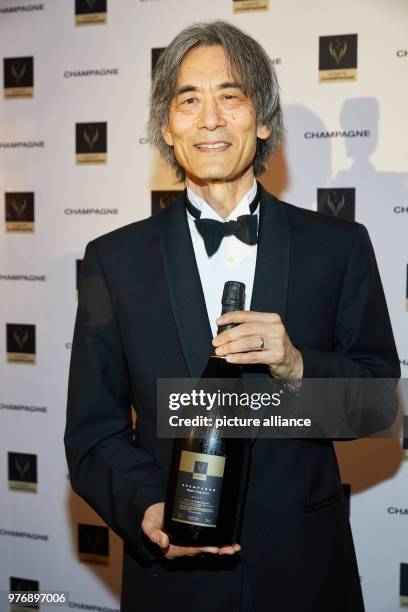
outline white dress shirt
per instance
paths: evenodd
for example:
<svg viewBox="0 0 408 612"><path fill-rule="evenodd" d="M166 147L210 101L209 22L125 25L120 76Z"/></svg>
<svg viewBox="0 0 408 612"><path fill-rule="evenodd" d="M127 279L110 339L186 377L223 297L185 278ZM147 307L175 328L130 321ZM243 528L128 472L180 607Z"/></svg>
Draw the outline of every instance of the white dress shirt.
<svg viewBox="0 0 408 612"><path fill-rule="evenodd" d="M204 241L197 229L194 222L195 218L187 210L187 217L202 287L206 304L207 312L213 335L217 334L218 329L215 322L221 313L221 300L225 281L238 281L244 283L246 288L245 295L245 310L249 310L252 295L257 252L257 244L253 245L246 244L233 235L224 237L219 248L212 256L208 256L205 248ZM249 205L255 197L257 188L255 178L253 185L226 219L221 218L214 209L188 187L187 196L192 204L201 211L201 219L206 218L222 221L236 220L239 215L250 214ZM254 214L259 215L259 204Z"/></svg>

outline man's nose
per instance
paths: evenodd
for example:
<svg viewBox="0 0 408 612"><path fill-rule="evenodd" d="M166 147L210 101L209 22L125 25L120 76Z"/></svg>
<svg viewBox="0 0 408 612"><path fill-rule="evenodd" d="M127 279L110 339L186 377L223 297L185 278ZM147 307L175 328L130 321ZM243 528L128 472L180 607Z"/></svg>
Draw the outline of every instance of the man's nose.
<svg viewBox="0 0 408 612"><path fill-rule="evenodd" d="M214 130L218 127L225 125L225 119L222 113L222 110L216 100L211 96L204 98L201 108L199 116L198 125L199 128L206 128L209 130Z"/></svg>

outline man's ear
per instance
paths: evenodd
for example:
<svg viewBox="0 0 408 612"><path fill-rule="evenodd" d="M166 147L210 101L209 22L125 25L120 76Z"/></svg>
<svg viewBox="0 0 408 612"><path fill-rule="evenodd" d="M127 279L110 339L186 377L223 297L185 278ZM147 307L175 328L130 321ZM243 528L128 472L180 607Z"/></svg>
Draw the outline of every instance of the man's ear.
<svg viewBox="0 0 408 612"><path fill-rule="evenodd" d="M169 125L165 126L162 126L161 130L162 132L163 138L167 145L169 146L173 146L173 140L171 132L168 126Z"/></svg>
<svg viewBox="0 0 408 612"><path fill-rule="evenodd" d="M262 140L266 140L270 135L272 131L272 129L266 125L258 125L257 128L257 137Z"/></svg>

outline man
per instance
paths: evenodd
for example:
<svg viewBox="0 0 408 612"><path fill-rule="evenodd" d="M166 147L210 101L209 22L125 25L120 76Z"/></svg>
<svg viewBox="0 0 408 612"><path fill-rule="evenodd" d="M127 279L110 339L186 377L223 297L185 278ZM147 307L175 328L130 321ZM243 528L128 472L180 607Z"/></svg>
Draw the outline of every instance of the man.
<svg viewBox="0 0 408 612"><path fill-rule="evenodd" d="M253 373L276 378L289 378L300 383L303 377L399 377L399 366L385 300L368 233L362 225L335 219L277 201L255 181L283 136L277 83L271 61L257 42L227 22L198 23L182 31L162 53L153 76L149 136L186 184L187 190L170 206L152 217L109 233L88 244L82 268L71 364L65 444L72 486L125 542L121 610L139 612L182 611L281 612L360 612L364 610L356 560L334 451L331 440L293 439L254 439L241 540L231 546L199 548L173 546L161 526L172 442L156 436L156 379L200 377L214 345L219 355ZM258 216L258 235L245 241L231 233L241 222L227 224L222 241L205 234L197 219L209 218L221 223L252 214ZM227 280L246 282L246 310L218 318L223 284ZM217 325L229 322L240 324L216 337ZM131 404L137 409L137 424L132 429Z"/></svg>

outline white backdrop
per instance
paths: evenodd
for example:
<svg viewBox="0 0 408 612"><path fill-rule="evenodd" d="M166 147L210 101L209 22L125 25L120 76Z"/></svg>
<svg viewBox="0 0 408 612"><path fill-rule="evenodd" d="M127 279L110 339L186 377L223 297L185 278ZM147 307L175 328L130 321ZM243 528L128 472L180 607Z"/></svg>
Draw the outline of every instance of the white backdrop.
<svg viewBox="0 0 408 612"><path fill-rule="evenodd" d="M71 608L119 609L121 542L70 488L62 443L71 339L76 307L76 267L90 238L151 214L152 192L182 189L147 144L146 129L152 49L164 48L178 31L193 21L218 18L228 20L255 36L274 60L280 82L287 130L287 143L261 180L270 191L295 204L316 210L318 188L320 205L329 212L352 217L354 200L355 219L367 226L375 247L405 378L408 372L407 279L408 178L406 102L408 95L408 6L405 0L291 0L269 0L269 9L233 12L233 0L109 0L105 13L102 0L77 0L85 22L76 26L75 0L0 0L0 82L7 87L0 99L0 419L0 591L15 588L70 591ZM351 486L350 513L367 612L395 612L408 601L408 468L400 440L359 440L336 445L344 484ZM354 43L357 34L356 80L319 81L319 37L332 37L332 65L340 75ZM91 154L103 140L104 122L107 130L106 163L76 163L76 124L87 124L79 129Z"/></svg>

